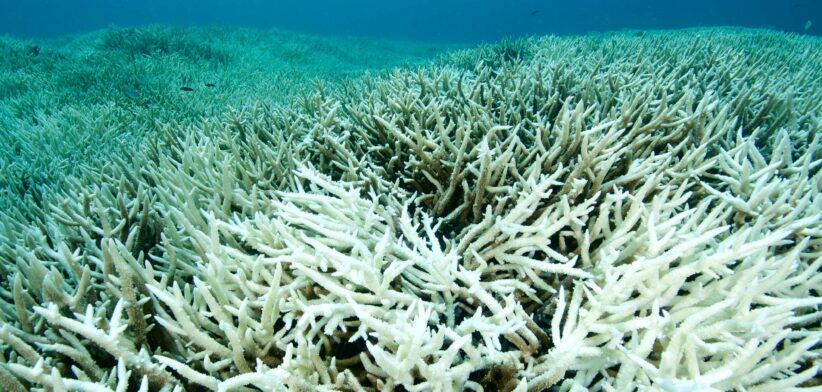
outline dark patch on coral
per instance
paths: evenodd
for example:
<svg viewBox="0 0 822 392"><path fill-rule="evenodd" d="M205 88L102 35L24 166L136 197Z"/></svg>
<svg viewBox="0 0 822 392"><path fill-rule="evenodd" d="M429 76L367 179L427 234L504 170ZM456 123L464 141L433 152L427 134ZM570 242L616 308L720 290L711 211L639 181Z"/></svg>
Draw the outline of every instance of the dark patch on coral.
<svg viewBox="0 0 822 392"><path fill-rule="evenodd" d="M31 44L26 47L26 50L27 54L33 57L36 57L40 55L41 49L39 45L33 44Z"/></svg>
<svg viewBox="0 0 822 392"><path fill-rule="evenodd" d="M348 338L334 338L338 340L332 343L329 355L340 359L350 358L368 350L365 341L362 339L358 339L350 343ZM326 356L325 349L323 346L320 355L324 357Z"/></svg>
<svg viewBox="0 0 822 392"><path fill-rule="evenodd" d="M513 391L516 387L518 382L517 377L517 369L513 366L506 364L496 364L488 368L475 371L469 375L469 380L479 383L486 392L508 392Z"/></svg>

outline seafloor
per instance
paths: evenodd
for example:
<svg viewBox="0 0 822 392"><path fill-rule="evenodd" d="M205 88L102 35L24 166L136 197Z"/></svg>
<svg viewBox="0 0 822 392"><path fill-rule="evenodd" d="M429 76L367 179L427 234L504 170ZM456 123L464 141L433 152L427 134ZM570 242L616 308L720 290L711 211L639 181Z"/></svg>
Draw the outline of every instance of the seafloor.
<svg viewBox="0 0 822 392"><path fill-rule="evenodd" d="M709 29L622 32L574 37L535 37L461 49L436 45L315 37L276 31L152 27L108 30L46 42L0 38L0 391L97 391L278 390L513 391L559 390L776 391L820 388L822 296L822 39L761 30Z"/></svg>

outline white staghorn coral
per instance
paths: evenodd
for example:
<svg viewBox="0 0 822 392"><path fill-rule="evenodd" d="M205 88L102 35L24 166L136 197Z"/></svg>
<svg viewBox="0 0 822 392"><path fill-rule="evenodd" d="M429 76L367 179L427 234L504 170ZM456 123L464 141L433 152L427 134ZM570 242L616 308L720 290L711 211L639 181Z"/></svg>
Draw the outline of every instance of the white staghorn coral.
<svg viewBox="0 0 822 392"><path fill-rule="evenodd" d="M822 177L819 139L822 65L811 60L819 40L762 32L713 30L669 33L537 39L451 54L430 68L365 79L330 94L323 89L290 107L254 108L192 129L170 128L125 159L113 157L111 165L90 168L43 194L42 204L0 213L0 272L9 277L0 287L0 382L8 390L392 390L426 391L475 390L537 391L626 390L785 390L818 388L822 307Z"/></svg>

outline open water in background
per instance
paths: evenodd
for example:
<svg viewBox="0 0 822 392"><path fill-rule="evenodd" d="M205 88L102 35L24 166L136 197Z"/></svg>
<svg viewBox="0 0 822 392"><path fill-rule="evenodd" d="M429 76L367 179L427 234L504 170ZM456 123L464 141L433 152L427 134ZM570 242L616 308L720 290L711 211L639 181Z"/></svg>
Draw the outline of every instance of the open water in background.
<svg viewBox="0 0 822 392"><path fill-rule="evenodd" d="M234 0L129 0L0 0L0 34L22 37L49 37L86 32L114 25L123 27L153 24L191 26L231 26L261 28L279 28L302 32L329 35L375 37L416 41L470 43L494 41L505 37L552 34L564 35L624 29L665 29L704 26L728 26L763 27L784 31L818 35L822 34L822 0L701 0L679 1L627 0L576 0L564 1L542 0L412 0L408 1L386 0Z"/></svg>

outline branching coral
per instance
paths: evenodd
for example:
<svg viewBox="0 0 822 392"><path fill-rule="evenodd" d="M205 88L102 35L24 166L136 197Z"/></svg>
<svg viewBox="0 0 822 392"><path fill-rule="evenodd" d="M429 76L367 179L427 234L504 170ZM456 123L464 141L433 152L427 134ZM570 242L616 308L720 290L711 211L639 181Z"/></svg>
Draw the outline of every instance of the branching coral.
<svg viewBox="0 0 822 392"><path fill-rule="evenodd" d="M10 278L0 286L0 382L8 389L141 390L518 390L781 390L816 386L819 381L822 217L819 88L818 41L764 32L736 31L692 31L628 36L535 39L527 42L529 55L483 66L485 50L454 53L430 68L361 81L330 93L322 89L288 107L254 107L187 130L168 127L139 151L49 189L40 205L4 212L0 234L0 271Z"/></svg>

